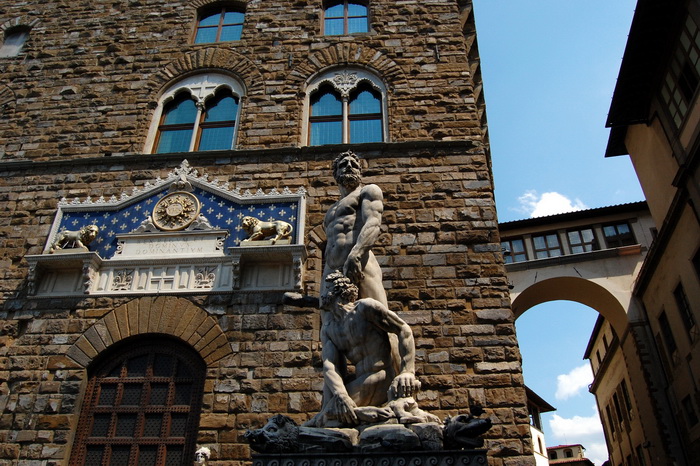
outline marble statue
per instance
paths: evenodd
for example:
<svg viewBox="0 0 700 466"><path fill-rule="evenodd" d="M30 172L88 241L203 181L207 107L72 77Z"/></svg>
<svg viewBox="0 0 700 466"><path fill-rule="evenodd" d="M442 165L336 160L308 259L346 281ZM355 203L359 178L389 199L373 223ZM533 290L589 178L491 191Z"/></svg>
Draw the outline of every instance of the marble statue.
<svg viewBox="0 0 700 466"><path fill-rule="evenodd" d="M420 409L415 398L422 386L415 373L415 346L413 334L408 324L388 308L380 266L372 252L372 248L380 233L384 194L377 185L362 185L359 159L353 152L344 152L333 161L333 175L340 187L340 199L331 206L325 215L324 224L327 241L324 253L324 272L320 299L295 293L285 293L284 304L308 307L321 305L321 341L324 385L321 410L301 427L285 416L275 415L264 428L245 433L252 449L262 453L274 453L347 451L348 443L337 439L350 432L353 452L399 451L456 449L472 448L482 441L476 437L491 427L490 419L481 419L470 414L461 414L442 423L439 418ZM355 371L348 370L350 364Z"/></svg>
<svg viewBox="0 0 700 466"><path fill-rule="evenodd" d="M471 449L483 446L483 439L478 437L493 427L490 419L477 417L483 414L483 409L471 407L472 413L468 414L462 414L452 417L445 418L444 437L444 447L450 449Z"/></svg>
<svg viewBox="0 0 700 466"><path fill-rule="evenodd" d="M350 437L345 433L339 430L324 429L302 426L298 426L291 418L278 414L269 419L267 424L262 429L248 430L244 435L252 449L260 453L336 452L343 452L352 451L353 447Z"/></svg>
<svg viewBox="0 0 700 466"><path fill-rule="evenodd" d="M263 221L254 217L246 216L241 219L241 226L248 236L244 241L246 242L253 241L260 241L270 237L271 245L282 239L290 238L294 227L288 223L280 220L268 221Z"/></svg>
<svg viewBox="0 0 700 466"><path fill-rule="evenodd" d="M420 383L415 375L415 347L412 331L406 322L375 298L358 298L358 287L340 272L333 272L326 277L325 293L322 297L322 324L321 333L324 385L322 409L305 425L319 427L347 427L365 423L381 422L397 416L400 423L438 421L437 418L418 409L412 398L420 389ZM355 366L355 375L349 380L346 371L348 361ZM394 340L388 335L396 335Z"/></svg>
<svg viewBox="0 0 700 466"><path fill-rule="evenodd" d="M206 447L200 447L195 453L195 465L202 465L206 466L211 456L211 450Z"/></svg>
<svg viewBox="0 0 700 466"><path fill-rule="evenodd" d="M381 269L371 249L380 234L381 219L383 211L383 195L380 188L373 184L365 185L361 183L360 159L352 152L344 152L333 161L332 168L333 175L340 188L340 199L329 208L325 216L324 224L327 240L324 256L325 267L323 273L324 277L338 269L359 288L359 298L372 298L387 306L386 293L383 286ZM324 294L324 282L320 293Z"/></svg>
<svg viewBox="0 0 700 466"><path fill-rule="evenodd" d="M53 253L63 249L76 249L84 251L87 251L87 245L95 239L99 233L99 227L96 225L87 225L77 230L65 230L58 232L49 249L49 253Z"/></svg>

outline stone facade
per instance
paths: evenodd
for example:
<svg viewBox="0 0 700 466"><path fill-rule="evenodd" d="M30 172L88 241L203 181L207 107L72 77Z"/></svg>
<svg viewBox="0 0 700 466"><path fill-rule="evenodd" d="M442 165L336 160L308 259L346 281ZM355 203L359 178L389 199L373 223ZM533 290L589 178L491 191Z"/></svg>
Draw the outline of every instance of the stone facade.
<svg viewBox="0 0 700 466"><path fill-rule="evenodd" d="M30 296L27 255L43 254L60 199L118 197L171 172L185 159L202 174L244 190L307 190L302 291L318 296L321 278L324 210L339 196L329 165L337 153L350 149L362 156L364 181L382 186L385 198L382 234L374 250L383 269L390 308L411 325L417 341L417 373L424 386L418 398L421 407L441 417L469 410L470 404L482 405L495 424L486 437L490 465L532 464L527 413L518 350L499 242L471 7L468 1L371 1L370 33L329 37L321 35L321 1L248 2L241 41L195 45L191 41L198 9L205 1L60 2L60 6L31 1L4 4L0 25L32 25L29 39L19 56L0 59L0 286L2 297L0 342L0 461L20 465L68 464L79 423L87 382L96 359L116 343L138 335L167 334L191 345L208 365L196 444L212 448L212 464L245 464L251 457L241 433L262 425L271 414L283 413L302 423L319 409L321 385L318 310L283 306L281 292L264 291L130 296ZM160 93L180 76L213 69L231 73L245 84L235 150L152 155L145 143ZM386 82L388 131L386 142L337 146L303 147L304 84L320 71L337 64L369 68Z"/></svg>

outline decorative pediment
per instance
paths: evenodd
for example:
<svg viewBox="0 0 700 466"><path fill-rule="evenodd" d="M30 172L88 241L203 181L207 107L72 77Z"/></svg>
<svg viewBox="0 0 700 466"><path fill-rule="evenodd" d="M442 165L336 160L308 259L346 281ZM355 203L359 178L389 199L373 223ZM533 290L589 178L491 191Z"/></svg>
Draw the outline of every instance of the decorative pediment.
<svg viewBox="0 0 700 466"><path fill-rule="evenodd" d="M238 189L199 173L185 161L164 179L157 179L118 197L78 200L61 199L43 254L27 257L33 271L31 291L49 295L82 293L95 294L119 293L229 291L240 288L241 276L257 267L285 270L278 279L270 280L271 274L261 274L261 279L251 284L250 289L292 289L300 287L300 270L291 270L300 266L306 251L301 242L304 236L305 189L300 188L294 193L290 189L252 192ZM256 235L251 235L250 218L267 229L257 226ZM82 276L66 279L69 268ZM60 283L61 287L51 286L52 282ZM77 284L70 293L71 283ZM64 276L61 280L51 274ZM75 264L88 264L76 268Z"/></svg>

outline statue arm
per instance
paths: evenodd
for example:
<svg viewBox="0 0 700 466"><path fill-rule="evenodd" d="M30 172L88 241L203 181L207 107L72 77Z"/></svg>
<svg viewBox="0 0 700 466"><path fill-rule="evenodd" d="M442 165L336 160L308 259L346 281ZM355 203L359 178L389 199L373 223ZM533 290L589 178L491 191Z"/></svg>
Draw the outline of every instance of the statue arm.
<svg viewBox="0 0 700 466"><path fill-rule="evenodd" d="M386 332L396 334L398 338L399 364L399 373L392 382L391 388L395 397L406 397L413 396L420 388L420 383L415 376L415 344L413 335L410 326L395 313L379 302L372 299L363 299L366 305L367 315L368 319L375 325Z"/></svg>
<svg viewBox="0 0 700 466"><path fill-rule="evenodd" d="M344 357L329 338L325 337L324 332L322 332L322 337L323 347L322 352L324 383L324 393L328 393L329 397L323 404L328 404L329 412L342 421L346 423L353 424L357 423L357 418L354 411L357 407L355 403L349 395L345 386L341 375L339 371L345 367Z"/></svg>
<svg viewBox="0 0 700 466"><path fill-rule="evenodd" d="M362 225L355 242L349 254L343 269L344 274L355 283L359 283L363 277L362 269L363 267L362 263L376 241L380 233L381 220L383 211L383 195L381 189L375 185L368 185L363 188L361 196L360 207L358 214L362 219Z"/></svg>

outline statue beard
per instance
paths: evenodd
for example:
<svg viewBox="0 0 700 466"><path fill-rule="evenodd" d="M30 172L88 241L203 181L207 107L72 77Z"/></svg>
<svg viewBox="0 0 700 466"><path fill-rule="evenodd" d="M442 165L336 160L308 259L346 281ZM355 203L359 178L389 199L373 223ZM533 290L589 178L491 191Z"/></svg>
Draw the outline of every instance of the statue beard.
<svg viewBox="0 0 700 466"><path fill-rule="evenodd" d="M360 175L357 173L340 173L336 178L337 183L347 189L353 189L360 185L361 179Z"/></svg>

